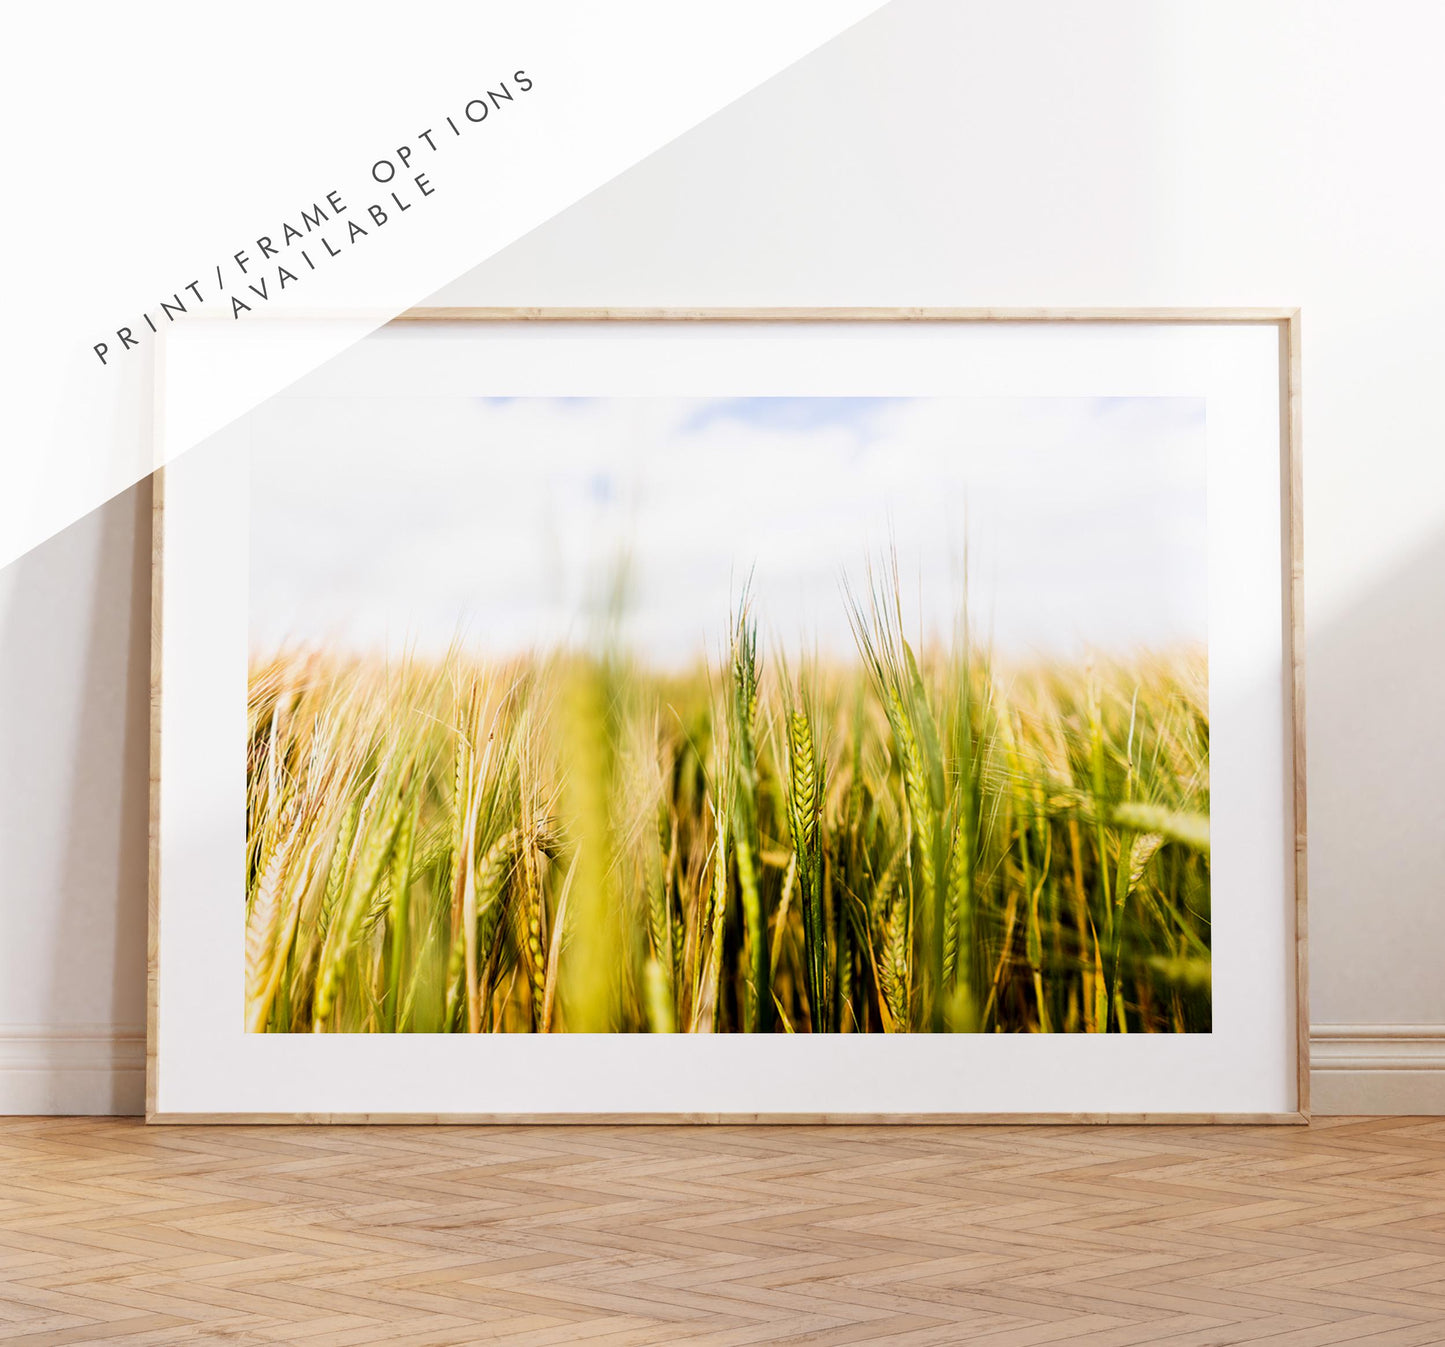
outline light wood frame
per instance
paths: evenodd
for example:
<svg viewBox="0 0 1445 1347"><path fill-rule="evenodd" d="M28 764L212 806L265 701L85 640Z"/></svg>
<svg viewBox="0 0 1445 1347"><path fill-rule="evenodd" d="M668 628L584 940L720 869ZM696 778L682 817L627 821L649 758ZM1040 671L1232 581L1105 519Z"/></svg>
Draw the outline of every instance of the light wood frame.
<svg viewBox="0 0 1445 1347"><path fill-rule="evenodd" d="M893 322L953 324L1105 324L1258 325L1277 329L1281 388L1280 461L1281 484L1284 647L1287 655L1286 717L1292 777L1295 1015L1297 1111L1284 1113L1101 1114L1097 1113L961 1114L695 1114L691 1113L471 1114L169 1114L158 1111L158 1040L161 670L164 601L162 560L165 535L165 470L153 474L151 627L148 935L147 946L146 1122L162 1124L734 1124L1201 1124L1306 1124L1310 1121L1305 698L1303 583L1301 316L1299 308L944 308L922 307L665 308L417 307L396 316L392 322L689 322L806 323Z"/></svg>

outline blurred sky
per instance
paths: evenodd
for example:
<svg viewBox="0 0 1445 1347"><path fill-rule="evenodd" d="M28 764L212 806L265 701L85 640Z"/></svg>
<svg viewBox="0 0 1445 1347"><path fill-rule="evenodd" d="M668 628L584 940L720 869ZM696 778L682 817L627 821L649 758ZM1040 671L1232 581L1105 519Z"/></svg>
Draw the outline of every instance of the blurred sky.
<svg viewBox="0 0 1445 1347"><path fill-rule="evenodd" d="M252 413L250 632L255 651L293 640L366 649L442 651L459 632L471 648L493 655L586 636L623 558L629 578L624 633L629 644L656 663L676 666L722 647L730 609L750 574L764 640L833 655L853 652L840 580L866 585L866 564L896 546L909 633L947 633L963 598L966 554L972 622L1004 653L1025 658L1206 639L1205 427L1200 399L1056 399L850 398L658 399L280 398Z"/></svg>

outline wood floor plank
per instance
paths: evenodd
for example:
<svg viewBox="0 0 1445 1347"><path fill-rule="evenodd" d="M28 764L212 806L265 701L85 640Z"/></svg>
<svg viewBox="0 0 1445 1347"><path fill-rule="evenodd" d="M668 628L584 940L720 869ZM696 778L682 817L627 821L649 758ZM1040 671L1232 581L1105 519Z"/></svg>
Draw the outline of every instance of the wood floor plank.
<svg viewBox="0 0 1445 1347"><path fill-rule="evenodd" d="M1445 1343L1445 1119L1327 1119L1304 1130L1263 1127L416 1128L147 1127L122 1119L0 1119L0 1341L22 1343L434 1345L490 1342L516 1347L748 1347L754 1344L984 1344L988 1347L1212 1347L1255 1342L1287 1347Z"/></svg>

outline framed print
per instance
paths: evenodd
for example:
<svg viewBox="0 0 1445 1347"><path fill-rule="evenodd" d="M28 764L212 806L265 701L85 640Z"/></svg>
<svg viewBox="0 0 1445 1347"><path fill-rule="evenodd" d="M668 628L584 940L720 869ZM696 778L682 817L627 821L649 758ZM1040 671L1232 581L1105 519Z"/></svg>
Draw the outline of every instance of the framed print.
<svg viewBox="0 0 1445 1347"><path fill-rule="evenodd" d="M418 310L392 322L169 465L157 479L149 1116L154 1120L1300 1120L1307 1116L1297 313ZM160 423L205 399L217 363L260 358L294 321L247 331L201 322L168 334Z"/></svg>

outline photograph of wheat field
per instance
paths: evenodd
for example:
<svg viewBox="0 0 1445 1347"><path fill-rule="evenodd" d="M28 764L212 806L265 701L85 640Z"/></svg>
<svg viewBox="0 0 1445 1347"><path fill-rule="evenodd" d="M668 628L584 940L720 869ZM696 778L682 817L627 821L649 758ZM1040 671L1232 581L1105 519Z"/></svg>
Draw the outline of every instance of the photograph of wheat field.
<svg viewBox="0 0 1445 1347"><path fill-rule="evenodd" d="M1211 1028L1209 771L1203 403L1187 398L275 398L253 417L244 1015L249 1032L1199 1033Z"/></svg>

